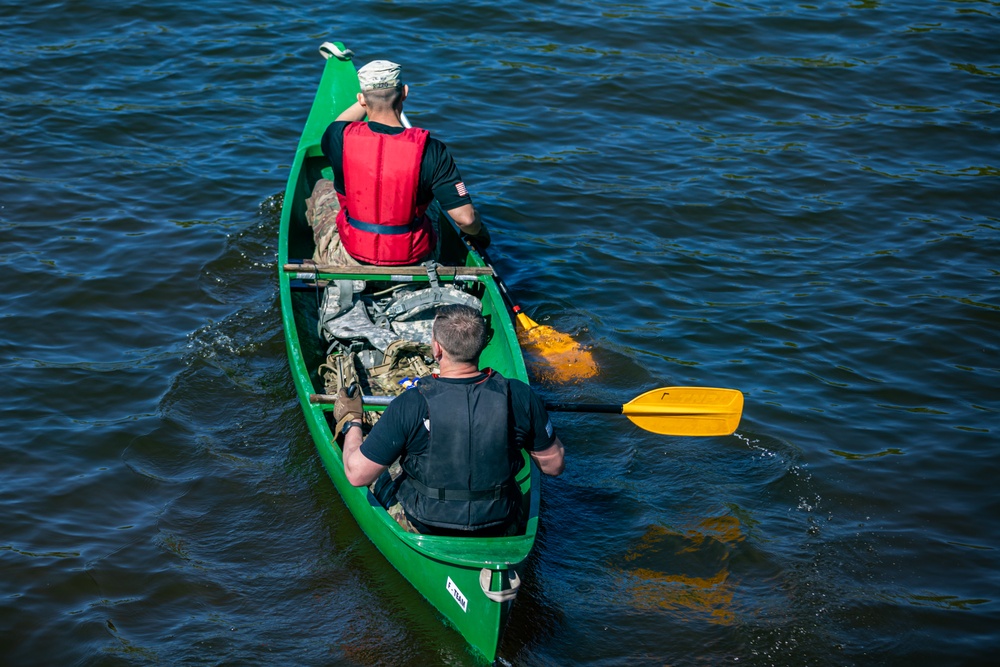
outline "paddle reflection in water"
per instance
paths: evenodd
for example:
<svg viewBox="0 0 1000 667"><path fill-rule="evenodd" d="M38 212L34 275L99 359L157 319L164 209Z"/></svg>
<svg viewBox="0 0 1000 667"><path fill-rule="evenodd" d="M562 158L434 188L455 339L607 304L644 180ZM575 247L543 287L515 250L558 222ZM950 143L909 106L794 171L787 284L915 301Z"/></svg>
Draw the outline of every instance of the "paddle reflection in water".
<svg viewBox="0 0 1000 667"><path fill-rule="evenodd" d="M732 516L707 517L691 529L680 531L657 525L650 526L634 548L621 559L626 565L621 571L625 594L630 605L637 611L659 609L685 616L689 621L694 613L711 624L730 625L737 620L731 605L736 587L731 581L728 563L735 547L745 539L738 519Z"/></svg>

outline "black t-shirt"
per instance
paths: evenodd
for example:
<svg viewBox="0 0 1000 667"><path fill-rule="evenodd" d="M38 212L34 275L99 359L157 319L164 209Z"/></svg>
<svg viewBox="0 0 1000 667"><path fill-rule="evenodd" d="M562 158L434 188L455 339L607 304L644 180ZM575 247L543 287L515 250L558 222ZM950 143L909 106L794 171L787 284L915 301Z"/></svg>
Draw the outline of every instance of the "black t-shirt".
<svg viewBox="0 0 1000 667"><path fill-rule="evenodd" d="M443 209L447 211L473 202L468 194L453 158L444 143L428 135L420 168L417 202L418 206L427 204L435 197ZM343 165L343 133L349 121L334 121L326 130L321 140L322 151L332 165L334 173L334 188L341 194L345 193ZM393 135L402 133L405 128L389 126L375 122L368 122L368 126L373 132Z"/></svg>
<svg viewBox="0 0 1000 667"><path fill-rule="evenodd" d="M390 466L400 455L419 456L425 452L429 443L429 432L424 422L429 419L427 403L417 390L406 390L392 401L362 444L360 452L368 459L381 465ZM514 450L526 449L530 452L546 450L555 441L555 433L542 401L524 382L514 379L508 379L513 417L513 436L511 445ZM440 382L460 384L472 384L486 380L488 375L482 374L469 378L436 378Z"/></svg>

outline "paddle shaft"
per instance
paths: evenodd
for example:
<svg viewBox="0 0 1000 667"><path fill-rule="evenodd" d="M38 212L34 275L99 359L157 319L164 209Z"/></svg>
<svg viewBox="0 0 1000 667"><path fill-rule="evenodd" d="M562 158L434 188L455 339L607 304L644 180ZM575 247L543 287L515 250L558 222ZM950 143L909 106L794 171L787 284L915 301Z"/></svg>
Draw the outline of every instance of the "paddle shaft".
<svg viewBox="0 0 1000 667"><path fill-rule="evenodd" d="M493 269L493 276L494 280L501 292L508 306L515 315L520 315L521 309L519 305L515 304L509 292L505 283L497 273L495 268L483 249L477 247L477 250L484 260L489 268Z"/></svg>
<svg viewBox="0 0 1000 667"><path fill-rule="evenodd" d="M674 405L608 404L572 403L555 403L545 402L545 408L550 411L596 413L623 414L627 416L646 417L661 417L706 416L735 414L734 410L718 406L684 405Z"/></svg>
<svg viewBox="0 0 1000 667"><path fill-rule="evenodd" d="M498 273L491 259L485 250L467 238L463 238L466 244L473 250L479 254L486 264L492 271L493 278L503 297L505 302L515 316L516 317L522 317L521 307L515 303L505 283ZM522 326L526 323L522 321ZM522 315L526 318L528 316Z"/></svg>
<svg viewBox="0 0 1000 667"><path fill-rule="evenodd" d="M599 413L622 414L622 404L607 404L546 402L545 406L547 410L569 412L586 412ZM371 406L388 406L396 396L379 395L363 395L362 400L364 405ZM315 403L335 403L337 396L326 394L313 394L310 399Z"/></svg>
<svg viewBox="0 0 1000 667"><path fill-rule="evenodd" d="M545 402L545 406L547 410L561 412L578 412L597 413L622 414L623 406L619 404L570 403L559 402Z"/></svg>
<svg viewBox="0 0 1000 667"><path fill-rule="evenodd" d="M544 403L547 410L557 412L568 412L614 414L628 414L654 416L676 416L710 414L719 413L719 408L696 406L672 406L668 407L646 406L635 406L616 404L549 402ZM388 406L396 396L378 395L365 395L361 399L366 406ZM336 395L329 395L313 394L312 401L316 403L335 403Z"/></svg>
<svg viewBox="0 0 1000 667"><path fill-rule="evenodd" d="M609 403L553 403L545 402L545 408L554 412L602 412L619 415L622 413L622 406ZM395 396L362 396L361 400L365 405L384 406L391 404ZM333 394L312 394L309 398L314 403L337 403L337 396Z"/></svg>
<svg viewBox="0 0 1000 667"><path fill-rule="evenodd" d="M622 414L623 405L607 404L545 402L545 408L552 411L573 412L605 413L612 414ZM381 406L386 406L393 400L394 396L366 396L361 397L364 405Z"/></svg>

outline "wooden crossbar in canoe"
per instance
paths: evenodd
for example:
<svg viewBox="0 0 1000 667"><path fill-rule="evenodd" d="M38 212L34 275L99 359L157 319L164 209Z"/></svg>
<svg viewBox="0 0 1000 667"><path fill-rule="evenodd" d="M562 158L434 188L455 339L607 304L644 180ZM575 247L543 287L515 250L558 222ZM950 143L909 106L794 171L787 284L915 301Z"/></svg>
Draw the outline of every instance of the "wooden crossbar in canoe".
<svg viewBox="0 0 1000 667"><path fill-rule="evenodd" d="M311 260L302 260L297 262L284 264L282 269L287 273L295 274L295 278L301 278L336 275L353 276L371 276L410 277L414 278L427 277L427 269L423 266L419 266L333 265L317 264ZM467 277L490 276L494 274L492 267L456 266L436 265L435 270L440 277Z"/></svg>

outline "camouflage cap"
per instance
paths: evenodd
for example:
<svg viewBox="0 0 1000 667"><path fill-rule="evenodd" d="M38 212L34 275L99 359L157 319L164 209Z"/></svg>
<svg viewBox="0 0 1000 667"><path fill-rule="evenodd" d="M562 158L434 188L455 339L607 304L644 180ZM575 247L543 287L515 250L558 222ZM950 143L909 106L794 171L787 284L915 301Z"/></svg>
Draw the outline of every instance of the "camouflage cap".
<svg viewBox="0 0 1000 667"><path fill-rule="evenodd" d="M376 60L365 65L358 70L358 78L362 92L380 89L395 88L402 85L401 74L401 65L385 60Z"/></svg>

